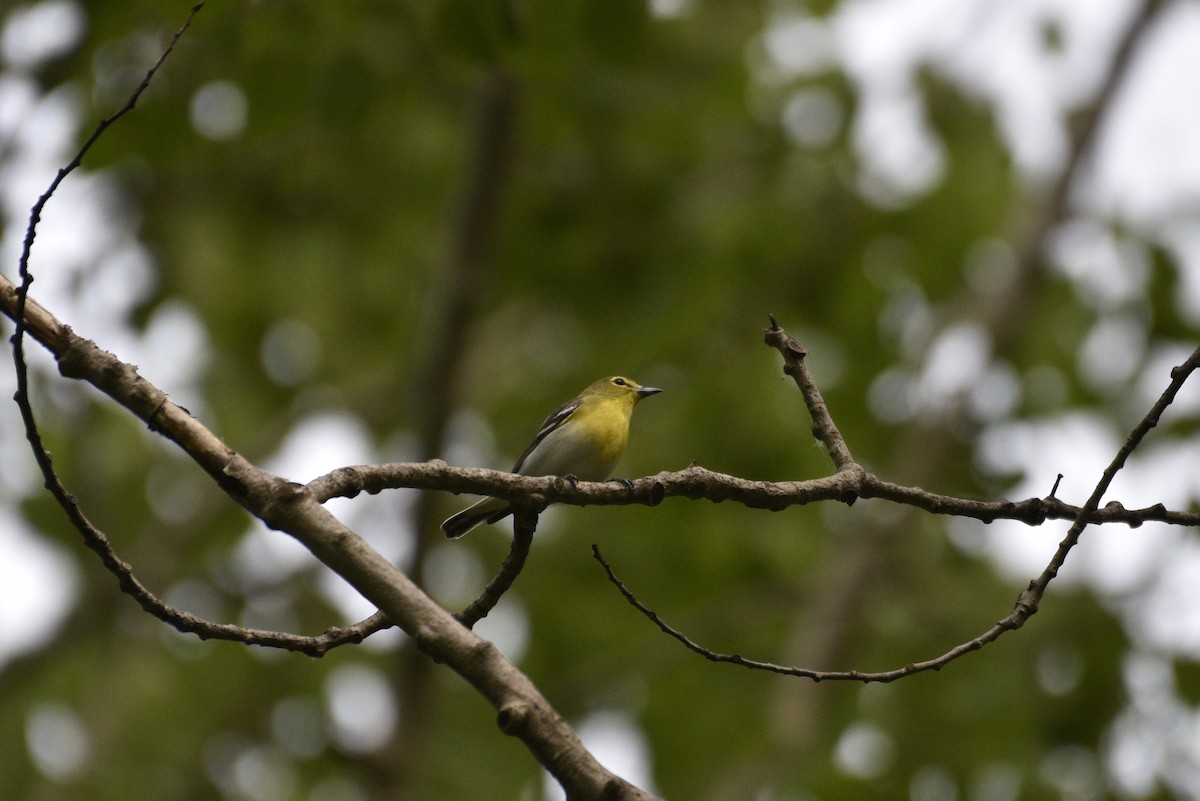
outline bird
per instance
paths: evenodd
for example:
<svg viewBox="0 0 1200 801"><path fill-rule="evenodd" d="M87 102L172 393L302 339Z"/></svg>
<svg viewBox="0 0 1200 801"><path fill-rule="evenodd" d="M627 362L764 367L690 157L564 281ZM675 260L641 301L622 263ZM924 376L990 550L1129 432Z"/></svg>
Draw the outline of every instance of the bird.
<svg viewBox="0 0 1200 801"><path fill-rule="evenodd" d="M627 444L630 418L634 408L642 399L661 392L659 388L643 386L629 378L617 375L596 380L571 400L559 407L547 417L532 442L518 460L512 472L527 476L564 476L586 481L604 481L610 477ZM481 524L498 522L513 512L510 502L501 498L487 497L445 520L441 527L448 539L457 539Z"/></svg>

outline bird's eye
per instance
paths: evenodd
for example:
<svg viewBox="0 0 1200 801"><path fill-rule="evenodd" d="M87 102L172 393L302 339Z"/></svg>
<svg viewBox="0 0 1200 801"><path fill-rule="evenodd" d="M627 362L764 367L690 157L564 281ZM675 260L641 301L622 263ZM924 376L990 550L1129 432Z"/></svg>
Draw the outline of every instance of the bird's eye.
<svg viewBox="0 0 1200 801"><path fill-rule="evenodd" d="M613 384L620 386L626 386L627 382L621 377L617 377L613 379Z"/></svg>

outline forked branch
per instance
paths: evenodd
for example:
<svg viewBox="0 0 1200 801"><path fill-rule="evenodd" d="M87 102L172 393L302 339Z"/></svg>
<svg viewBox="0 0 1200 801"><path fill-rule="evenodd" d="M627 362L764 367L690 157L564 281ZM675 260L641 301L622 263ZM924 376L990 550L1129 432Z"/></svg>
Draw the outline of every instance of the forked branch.
<svg viewBox="0 0 1200 801"><path fill-rule="evenodd" d="M1172 370L1170 383L1128 437L1104 471L1084 505L1076 511L1072 524L1047 566L1019 596L1012 610L1003 618L977 637L957 645L941 655L931 659L880 672L848 671L824 671L794 666L786 666L715 651L700 644L666 622L623 583L595 544L592 553L604 570L608 578L629 603L667 634L706 659L815 681L840 680L887 683L917 673L939 669L966 654L983 648L1006 632L1020 628L1037 612L1046 589L1062 567L1069 553L1078 543L1083 530L1094 521L1101 500L1128 458L1161 419L1190 375L1200 367L1199 347L1185 362ZM772 317L765 341L782 352L785 360L784 372L795 377L812 415L814 432L829 448L839 472L857 473L862 471L849 457L849 452L816 386L804 367L805 350L783 331ZM1058 485L1057 481L1045 503L1059 502L1053 497Z"/></svg>

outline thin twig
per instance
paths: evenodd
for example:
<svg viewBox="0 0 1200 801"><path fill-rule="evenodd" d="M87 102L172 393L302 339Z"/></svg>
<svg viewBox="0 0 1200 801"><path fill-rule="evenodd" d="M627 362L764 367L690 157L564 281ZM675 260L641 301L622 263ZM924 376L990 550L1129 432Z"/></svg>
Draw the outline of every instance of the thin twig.
<svg viewBox="0 0 1200 801"><path fill-rule="evenodd" d="M990 501L944 495L882 479L873 474L850 471L816 479L797 481L772 481L750 480L692 465L680 471L667 471L625 482L569 482L550 477L529 477L505 471L450 466L440 459L422 463L395 463L341 467L315 479L305 486L318 501L401 488L424 489L495 496L515 501L580 505L657 505L666 498L677 497L736 503L752 508L776 511L824 500L847 502L860 497L886 500L941 515L968 517L986 522L1007 519L1038 526L1050 519L1074 520L1081 508L1054 497ZM1200 526L1200 513L1168 509L1161 504L1134 509L1112 502L1092 512L1088 522L1096 524L1120 523L1135 527L1151 521L1187 526Z"/></svg>
<svg viewBox="0 0 1200 801"><path fill-rule="evenodd" d="M596 545L592 546L594 557L600 562L608 577L629 603L667 634L682 643L685 647L711 661L735 664L748 668L816 680L843 680L886 683L920 672L935 671L966 654L980 649L1005 633L1020 628L1037 610L1048 585L1056 576L1098 507L1101 499L1128 458L1160 420L1189 376L1200 367L1200 347L1184 363L1172 370L1170 383L1146 415L1133 430L1105 470L1085 504L1077 513L1073 523L1046 568L1019 597L1012 611L981 635L958 645L936 658L881 672L843 671L821 671L748 659L739 655L716 652L701 645L667 623L635 595L617 576Z"/></svg>
<svg viewBox="0 0 1200 801"><path fill-rule="evenodd" d="M518 510L514 514L514 536L510 550L497 573L485 587L477 598L461 611L454 615L465 627L471 628L491 611L516 580L523 568L530 549L537 522L537 514Z"/></svg>
<svg viewBox="0 0 1200 801"><path fill-rule="evenodd" d="M344 466L313 480L305 488L318 502L399 488L424 489L495 496L544 506L552 502L579 505L656 505L669 497L726 501L774 511L824 500L882 499L937 514L977 519L986 522L1007 519L1035 526L1054 519L1074 520L1081 508L1054 497L988 501L944 495L885 480L871 473L847 471L827 477L803 481L754 481L709 470L698 465L624 482L568 482L557 478L527 477L505 471L450 466L439 459L421 463ZM235 455L194 420L164 400L165 395L136 374L136 369L79 337L31 298L26 309L27 332L55 356L63 373L88 381L138 416L154 430L179 445L219 480L228 483L220 470ZM1098 525L1118 523L1136 527L1151 521L1183 526L1200 526L1200 513L1168 509L1160 503L1146 508L1127 508L1113 500L1090 514L1087 522ZM0 274L0 312L14 316L16 287Z"/></svg>
<svg viewBox="0 0 1200 801"><path fill-rule="evenodd" d="M332 648L350 642L356 642L392 624L380 613L346 628L332 627L320 636L312 637L211 622L166 604L147 588L113 549L107 535L92 524L66 489L53 467L52 458L44 446L30 402L28 388L28 369L24 354L24 337L28 324L26 313L31 303L27 295L34 278L28 266L42 212L65 178L81 165L85 156L103 133L119 119L134 109L160 68L189 28L204 2L198 2L122 107L102 120L70 161L60 169L49 186L32 207L19 263L20 286L12 289L15 330L11 338L18 386L14 398L20 410L31 446L48 488L88 547L99 555L102 565L117 578L122 591L134 598L145 611L183 632L194 634L202 639L223 639L302 652L312 656L320 656ZM34 303L44 334L39 338L44 344L53 328L53 338L60 347L67 348L75 336L64 326ZM8 296L11 285L5 279L0 286L3 295ZM55 325L44 325L48 317Z"/></svg>
<svg viewBox="0 0 1200 801"><path fill-rule="evenodd" d="M60 169L47 189L32 207L19 264L20 285L12 293L15 330L11 339L18 387L14 397L22 416L27 436L47 487L88 547L99 555L101 562L118 580L121 590L135 599L146 611L181 631L194 634L203 639L223 639L294 650L318 657L339 644L356 642L391 624L378 614L347 628L331 628L319 637L309 637L211 622L171 607L147 589L133 573L131 567L117 555L106 535L92 524L66 489L53 467L52 459L44 445L29 398L28 369L24 354L24 336L27 326L28 291L34 279L28 265L42 212L65 178L81 165L83 158L103 133L121 117L133 110L161 66L172 52L204 4L200 2L193 6L187 18L122 107L103 119L68 164ZM60 346L74 338L67 328L55 320L55 339ZM50 317L42 308L36 307L39 317ZM11 285L4 281L5 295Z"/></svg>
<svg viewBox="0 0 1200 801"><path fill-rule="evenodd" d="M122 107L103 119L68 164L60 169L45 192L38 198L31 210L19 262L18 272L20 284L16 291L15 330L11 339L18 387L14 399L20 409L35 456L55 496L70 506L74 505L54 473L49 454L45 451L28 398L28 372L24 353L25 311L29 289L34 279L29 267L30 256L43 210L64 179L79 166L87 153L103 133L115 122L133 109L166 59L172 52L204 4L202 0L193 6L183 25L175 32L167 46Z"/></svg>
<svg viewBox="0 0 1200 801"><path fill-rule="evenodd" d="M121 108L100 121L93 132L80 148L70 162L60 169L46 191L38 199L32 208L19 263L19 275L22 281L18 296L17 330L14 336L14 349L18 348L23 317L24 298L33 279L28 269L31 250L36 236L36 230L45 206L65 178L81 165L83 158L103 133L120 118L133 110L159 69L172 52L181 38L191 25L194 18L204 5L204 0L200 0L192 8L184 23L174 34L166 47Z"/></svg>
<svg viewBox="0 0 1200 801"><path fill-rule="evenodd" d="M798 342L779 327L773 314L769 315L770 327L764 331L764 342L778 350L784 358L784 373L792 377L801 393L812 419L812 431L815 437L826 446L836 470L841 471L857 469L856 464L845 441L833 420L817 386L807 368L805 360L807 352Z"/></svg>
<svg viewBox="0 0 1200 801"><path fill-rule="evenodd" d="M1068 554L1078 542L1083 530L1088 526L1091 514L1096 510L1116 475L1124 466L1127 459L1152 429L1158 425L1162 415L1173 402L1179 390L1194 371L1200 367L1200 347L1184 363L1171 370L1171 381L1146 415L1132 431L1104 471L1100 480L1083 506L1048 564L1040 576L1034 580L1022 594L1009 618L1018 626L1036 612L1047 587L1056 576L1064 563Z"/></svg>
<svg viewBox="0 0 1200 801"><path fill-rule="evenodd" d="M716 652L699 644L680 631L664 621L659 615L643 603L616 575L614 570L601 554L597 545L592 544L593 555L605 570L608 578L629 603L654 623L662 631L677 640L690 650L710 661L738 665L750 669L809 679L815 682L843 680L882 683L887 683L918 672L937 669L947 662L952 660L944 657L926 662L910 664L898 669L880 672L844 671L822 671L794 666L788 666L747 658L740 655ZM980 647L983 643L973 642L956 647L953 658Z"/></svg>

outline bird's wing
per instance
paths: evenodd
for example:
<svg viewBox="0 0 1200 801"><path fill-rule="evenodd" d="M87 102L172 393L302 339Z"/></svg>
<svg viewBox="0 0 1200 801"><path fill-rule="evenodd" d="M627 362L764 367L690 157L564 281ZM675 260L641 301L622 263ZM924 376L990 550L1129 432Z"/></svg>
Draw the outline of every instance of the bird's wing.
<svg viewBox="0 0 1200 801"><path fill-rule="evenodd" d="M581 406L582 400L577 397L562 405L547 417L533 441L518 460L512 472L519 474L527 459L549 434L558 428L569 419L574 412Z"/></svg>

